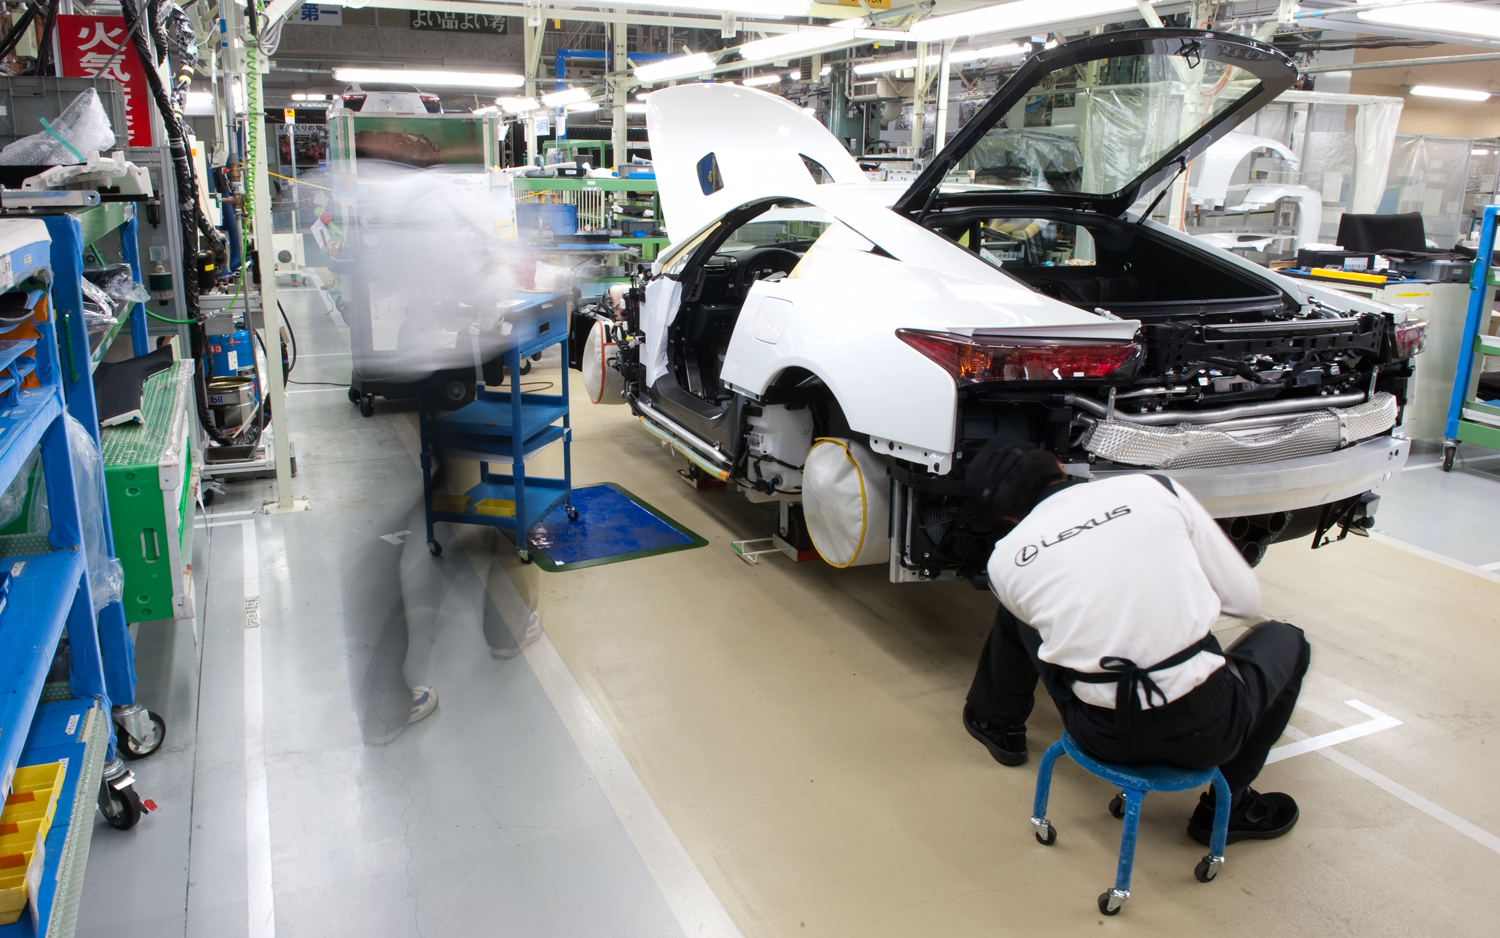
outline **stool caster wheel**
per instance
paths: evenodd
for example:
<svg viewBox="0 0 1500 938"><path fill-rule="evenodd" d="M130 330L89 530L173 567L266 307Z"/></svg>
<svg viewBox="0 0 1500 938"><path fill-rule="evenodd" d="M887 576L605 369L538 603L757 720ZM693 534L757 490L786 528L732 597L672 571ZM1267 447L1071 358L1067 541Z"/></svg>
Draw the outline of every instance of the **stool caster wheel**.
<svg viewBox="0 0 1500 938"><path fill-rule="evenodd" d="M373 395L369 394L364 394L359 403L359 409L362 416L367 418L373 415Z"/></svg>
<svg viewBox="0 0 1500 938"><path fill-rule="evenodd" d="M530 550L526 548L521 548L517 550L519 558L523 564L529 564L533 562Z"/></svg>
<svg viewBox="0 0 1500 938"><path fill-rule="evenodd" d="M1445 473L1451 471L1456 455L1456 445L1444 445L1442 459L1442 469Z"/></svg>
<svg viewBox="0 0 1500 938"><path fill-rule="evenodd" d="M519 373L523 376L528 375L531 370L532 361L528 359L522 361L519 368Z"/></svg>
<svg viewBox="0 0 1500 938"><path fill-rule="evenodd" d="M354 404L361 404L362 396L359 391L350 386L347 393L349 401Z"/></svg>
<svg viewBox="0 0 1500 938"><path fill-rule="evenodd" d="M568 506L566 509L566 514L570 521L577 521L580 516L578 509L572 506Z"/></svg>
<svg viewBox="0 0 1500 938"><path fill-rule="evenodd" d="M1109 813L1117 819L1123 819L1126 809L1125 800L1122 794L1116 794L1111 800L1108 806Z"/></svg>
<svg viewBox="0 0 1500 938"><path fill-rule="evenodd" d="M1101 894L1098 898L1098 906L1101 913L1107 916L1117 915L1123 906L1124 901L1128 897L1128 893L1120 894L1119 890L1111 889Z"/></svg>
<svg viewBox="0 0 1500 938"><path fill-rule="evenodd" d="M1195 866L1194 875L1198 882L1203 883L1211 882L1216 876L1223 863L1223 857L1215 857L1211 854L1206 856Z"/></svg>
<svg viewBox="0 0 1500 938"><path fill-rule="evenodd" d="M441 556L442 552L442 545L435 539L427 539L427 546L432 556Z"/></svg>
<svg viewBox="0 0 1500 938"><path fill-rule="evenodd" d="M1039 844L1046 846L1050 846L1056 843L1057 837L1057 829L1053 826L1048 824L1043 828L1039 828L1034 831L1034 835ZM1043 829L1046 831L1045 836L1042 832Z"/></svg>

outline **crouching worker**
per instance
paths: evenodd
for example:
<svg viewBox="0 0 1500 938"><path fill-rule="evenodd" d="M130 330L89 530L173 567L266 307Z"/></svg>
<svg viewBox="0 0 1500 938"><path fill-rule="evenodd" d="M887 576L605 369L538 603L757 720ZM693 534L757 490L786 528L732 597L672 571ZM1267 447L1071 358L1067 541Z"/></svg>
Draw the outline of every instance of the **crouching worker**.
<svg viewBox="0 0 1500 938"><path fill-rule="evenodd" d="M1129 474L1086 483L1066 475L1055 456L1028 443L994 442L985 447L969 470L970 488L993 517L1015 525L997 544L987 565L989 580L1001 603L963 712L964 727L1004 766L1027 761L1026 725L1039 676L1077 744L1097 758L1115 764L1169 764L1193 770L1220 766L1233 797L1228 840L1279 838L1295 826L1300 813L1291 795L1259 792L1250 787L1288 722L1309 664L1310 648L1300 628L1272 620L1253 627L1224 651L1210 630L1220 613L1244 617L1257 612L1261 594L1251 569L1199 502L1164 476ZM1208 845L1215 798L1210 786L1188 823L1189 836Z"/></svg>

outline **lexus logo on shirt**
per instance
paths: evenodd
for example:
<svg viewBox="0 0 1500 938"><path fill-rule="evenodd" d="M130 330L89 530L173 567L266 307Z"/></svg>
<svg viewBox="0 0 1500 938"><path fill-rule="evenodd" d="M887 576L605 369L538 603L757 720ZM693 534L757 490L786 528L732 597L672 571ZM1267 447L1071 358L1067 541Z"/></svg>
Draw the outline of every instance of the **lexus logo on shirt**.
<svg viewBox="0 0 1500 938"><path fill-rule="evenodd" d="M1067 539L1131 513L1129 506L1120 506L1109 511L1099 518L1092 518L1083 523L1060 532L1053 541L1049 542L1044 536L1041 541L1041 547L1052 547ZM1025 545L1017 553L1014 561L1016 566L1026 566L1035 560L1041 551L1037 545Z"/></svg>

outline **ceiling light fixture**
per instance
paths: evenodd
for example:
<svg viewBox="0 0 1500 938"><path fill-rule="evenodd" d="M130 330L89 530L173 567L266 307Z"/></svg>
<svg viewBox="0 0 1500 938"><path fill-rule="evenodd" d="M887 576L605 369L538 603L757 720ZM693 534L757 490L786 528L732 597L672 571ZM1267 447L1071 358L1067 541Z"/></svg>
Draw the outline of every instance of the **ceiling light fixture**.
<svg viewBox="0 0 1500 938"><path fill-rule="evenodd" d="M834 66L828 65L824 65L819 73L819 77L826 77L831 74Z"/></svg>
<svg viewBox="0 0 1500 938"><path fill-rule="evenodd" d="M497 98L496 103L508 113L516 114L525 113L539 109L543 106L534 98L514 97Z"/></svg>
<svg viewBox="0 0 1500 938"><path fill-rule="evenodd" d="M975 49L963 49L951 51L949 59L950 65L957 65L987 59L1012 57L1026 55L1030 50L1029 46L1013 43ZM915 56L906 58L879 60L858 65L854 67L855 74L861 76L913 69L917 63ZM941 63L941 55L929 54L926 60L927 67L935 67Z"/></svg>
<svg viewBox="0 0 1500 938"><path fill-rule="evenodd" d="M748 87L762 87L780 83L781 77L779 74L773 73L744 79L742 84Z"/></svg>
<svg viewBox="0 0 1500 938"><path fill-rule="evenodd" d="M701 74L712 69L716 63L716 58L708 53L696 53L636 66L633 73L638 80L646 82L657 82Z"/></svg>
<svg viewBox="0 0 1500 938"><path fill-rule="evenodd" d="M587 113L597 111L600 107L600 103L590 101L570 104L566 106L565 110L569 113Z"/></svg>
<svg viewBox="0 0 1500 938"><path fill-rule="evenodd" d="M785 75L787 81L794 82L801 81L802 76L800 70L793 70Z"/></svg>
<svg viewBox="0 0 1500 938"><path fill-rule="evenodd" d="M541 99L542 104L548 107L558 107L590 100L591 94L587 88L569 88L543 95Z"/></svg>
<svg viewBox="0 0 1500 938"><path fill-rule="evenodd" d="M1500 9L1469 3L1402 3L1356 13L1357 18L1369 22L1436 32L1449 32L1466 36L1500 38Z"/></svg>
<svg viewBox="0 0 1500 938"><path fill-rule="evenodd" d="M499 106L493 105L477 109L470 112L472 116L488 116L498 114L500 110Z"/></svg>
<svg viewBox="0 0 1500 938"><path fill-rule="evenodd" d="M339 67L332 70L336 81L353 83L372 82L394 82L430 87L497 88L502 89L517 88L526 84L523 76L511 74L426 70Z"/></svg>
<svg viewBox="0 0 1500 938"><path fill-rule="evenodd" d="M653 0L648 8L653 9L660 7L722 14L727 12L765 19L781 19L787 16L801 16L806 14L809 7L809 0L730 0L726 3L721 0Z"/></svg>
<svg viewBox="0 0 1500 938"><path fill-rule="evenodd" d="M1426 85L1416 85L1410 89L1412 94L1419 96L1475 102L1487 101L1492 95L1486 91L1463 89Z"/></svg>
<svg viewBox="0 0 1500 938"><path fill-rule="evenodd" d="M1082 20L1137 10L1135 0L1073 0L1062 5L1055 0L1014 0L964 12L923 19L909 29L910 38L919 41L934 41L969 35L983 35L1004 31L1017 33L1063 21Z"/></svg>
<svg viewBox="0 0 1500 938"><path fill-rule="evenodd" d="M627 114L645 114L647 106L641 103L628 103L624 105L624 109Z"/></svg>

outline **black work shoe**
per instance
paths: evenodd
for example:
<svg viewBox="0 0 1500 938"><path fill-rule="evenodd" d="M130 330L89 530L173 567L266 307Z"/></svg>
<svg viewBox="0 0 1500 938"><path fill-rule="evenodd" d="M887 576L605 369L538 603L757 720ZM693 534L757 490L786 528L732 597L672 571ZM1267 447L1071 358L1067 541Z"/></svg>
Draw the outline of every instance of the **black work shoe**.
<svg viewBox="0 0 1500 938"><path fill-rule="evenodd" d="M1025 724L1003 726L989 723L966 705L963 712L963 722L968 733L984 745L996 761L1003 765L1016 766L1026 763L1028 757Z"/></svg>
<svg viewBox="0 0 1500 938"><path fill-rule="evenodd" d="M1298 807L1292 796L1282 793L1260 793L1248 787L1237 808L1231 812L1226 842L1231 844L1241 840L1256 839L1268 840L1283 836L1295 826L1300 816ZM1200 795L1200 802L1189 821L1188 834L1193 840L1208 846L1212 834L1215 810L1215 798L1211 789Z"/></svg>

